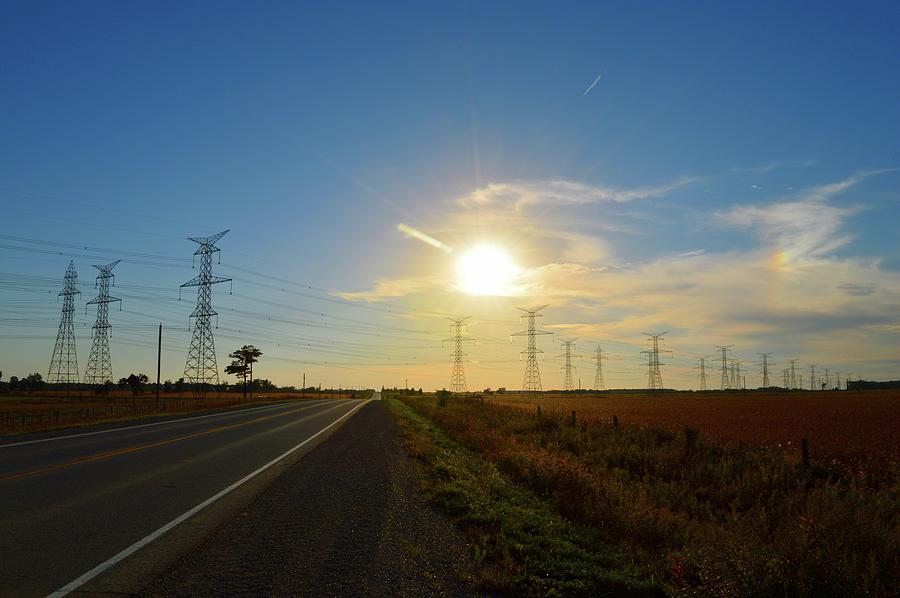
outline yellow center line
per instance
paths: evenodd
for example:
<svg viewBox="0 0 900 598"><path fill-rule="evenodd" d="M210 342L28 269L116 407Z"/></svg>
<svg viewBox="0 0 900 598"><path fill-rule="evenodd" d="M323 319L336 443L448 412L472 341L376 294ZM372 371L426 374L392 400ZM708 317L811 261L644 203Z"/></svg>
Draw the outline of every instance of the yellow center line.
<svg viewBox="0 0 900 598"><path fill-rule="evenodd" d="M82 457L69 461L30 470L20 472L0 477L0 482L13 480L67 468L76 465L105 459L178 442L248 425L291 414L306 410L306 407L268 415L237 423L210 428L205 430L172 438L108 451Z"/></svg>

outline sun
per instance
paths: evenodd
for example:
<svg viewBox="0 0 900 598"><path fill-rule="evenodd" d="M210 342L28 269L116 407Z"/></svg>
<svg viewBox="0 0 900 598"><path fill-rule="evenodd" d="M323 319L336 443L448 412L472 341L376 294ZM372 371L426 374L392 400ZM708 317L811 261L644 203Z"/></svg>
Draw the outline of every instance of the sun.
<svg viewBox="0 0 900 598"><path fill-rule="evenodd" d="M457 263L458 286L464 292L474 295L489 295L500 296L513 294L515 290L515 284L519 269L505 251L495 246L489 245L481 245L473 248L460 257Z"/></svg>

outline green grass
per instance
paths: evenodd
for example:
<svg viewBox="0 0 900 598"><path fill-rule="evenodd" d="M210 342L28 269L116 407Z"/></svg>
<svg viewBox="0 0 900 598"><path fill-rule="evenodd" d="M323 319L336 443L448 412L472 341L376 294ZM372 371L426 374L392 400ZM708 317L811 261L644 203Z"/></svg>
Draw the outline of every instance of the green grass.
<svg viewBox="0 0 900 598"><path fill-rule="evenodd" d="M555 512L550 504L502 475L493 464L449 439L442 431L400 401L387 398L386 403L401 426L407 451L420 462L425 487L432 501L446 512L466 535L481 566L477 590L525 596L585 595L642 596L664 595L663 588L648 578L648 573L629 562L626 556L605 545L598 533L574 525Z"/></svg>

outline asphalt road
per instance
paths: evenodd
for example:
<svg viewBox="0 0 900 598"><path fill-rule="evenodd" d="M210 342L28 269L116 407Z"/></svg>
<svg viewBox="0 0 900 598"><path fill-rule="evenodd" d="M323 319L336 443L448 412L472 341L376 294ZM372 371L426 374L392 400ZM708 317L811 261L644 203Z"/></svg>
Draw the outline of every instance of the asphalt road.
<svg viewBox="0 0 900 598"><path fill-rule="evenodd" d="M155 545L168 546L168 553L147 559L145 575L166 566L184 550L171 544L177 540L188 546L199 541L222 520L214 517L218 508L227 519L235 500L252 501L254 484L268 483L351 417L365 401L357 400L305 401L212 414L185 416L152 423L115 427L81 428L75 431L0 439L0 594L20 596L45 595L61 589L79 592L97 575L106 574L130 548L145 554ZM222 494L211 503L198 509L205 501ZM134 546L143 540L148 546Z"/></svg>
<svg viewBox="0 0 900 598"><path fill-rule="evenodd" d="M399 428L380 400L366 405L300 461L284 471L253 499L194 547L182 553L166 571L136 585L121 579L103 579L86 589L100 595L134 592L143 598L246 596L288 597L301 596L357 597L432 596L472 596L478 594L470 585L476 566L463 536L446 517L427 503L415 466L402 447Z"/></svg>

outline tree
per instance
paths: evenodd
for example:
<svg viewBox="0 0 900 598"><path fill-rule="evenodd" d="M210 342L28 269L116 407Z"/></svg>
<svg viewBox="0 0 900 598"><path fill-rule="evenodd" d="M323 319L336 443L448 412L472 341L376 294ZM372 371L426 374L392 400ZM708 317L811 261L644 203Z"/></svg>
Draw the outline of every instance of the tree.
<svg viewBox="0 0 900 598"><path fill-rule="evenodd" d="M138 374L130 374L127 379L125 379L127 386L131 388L133 398L140 393L144 386L148 382L148 378L145 374L142 373Z"/></svg>
<svg viewBox="0 0 900 598"><path fill-rule="evenodd" d="M242 386L244 399L246 398L247 392L247 378L250 370L249 366L236 357L224 370L226 374L231 374L241 378L243 383Z"/></svg>
<svg viewBox="0 0 900 598"><path fill-rule="evenodd" d="M28 375L25 379L21 381L28 389L35 390L43 389L44 383L42 376L40 373L35 372Z"/></svg>
<svg viewBox="0 0 900 598"><path fill-rule="evenodd" d="M228 355L234 361L225 368L225 372L242 378L244 389L244 396L246 399L247 391L247 378L249 377L251 386L253 381L253 363L257 362L262 353L259 349L252 345L244 345L244 346Z"/></svg>

